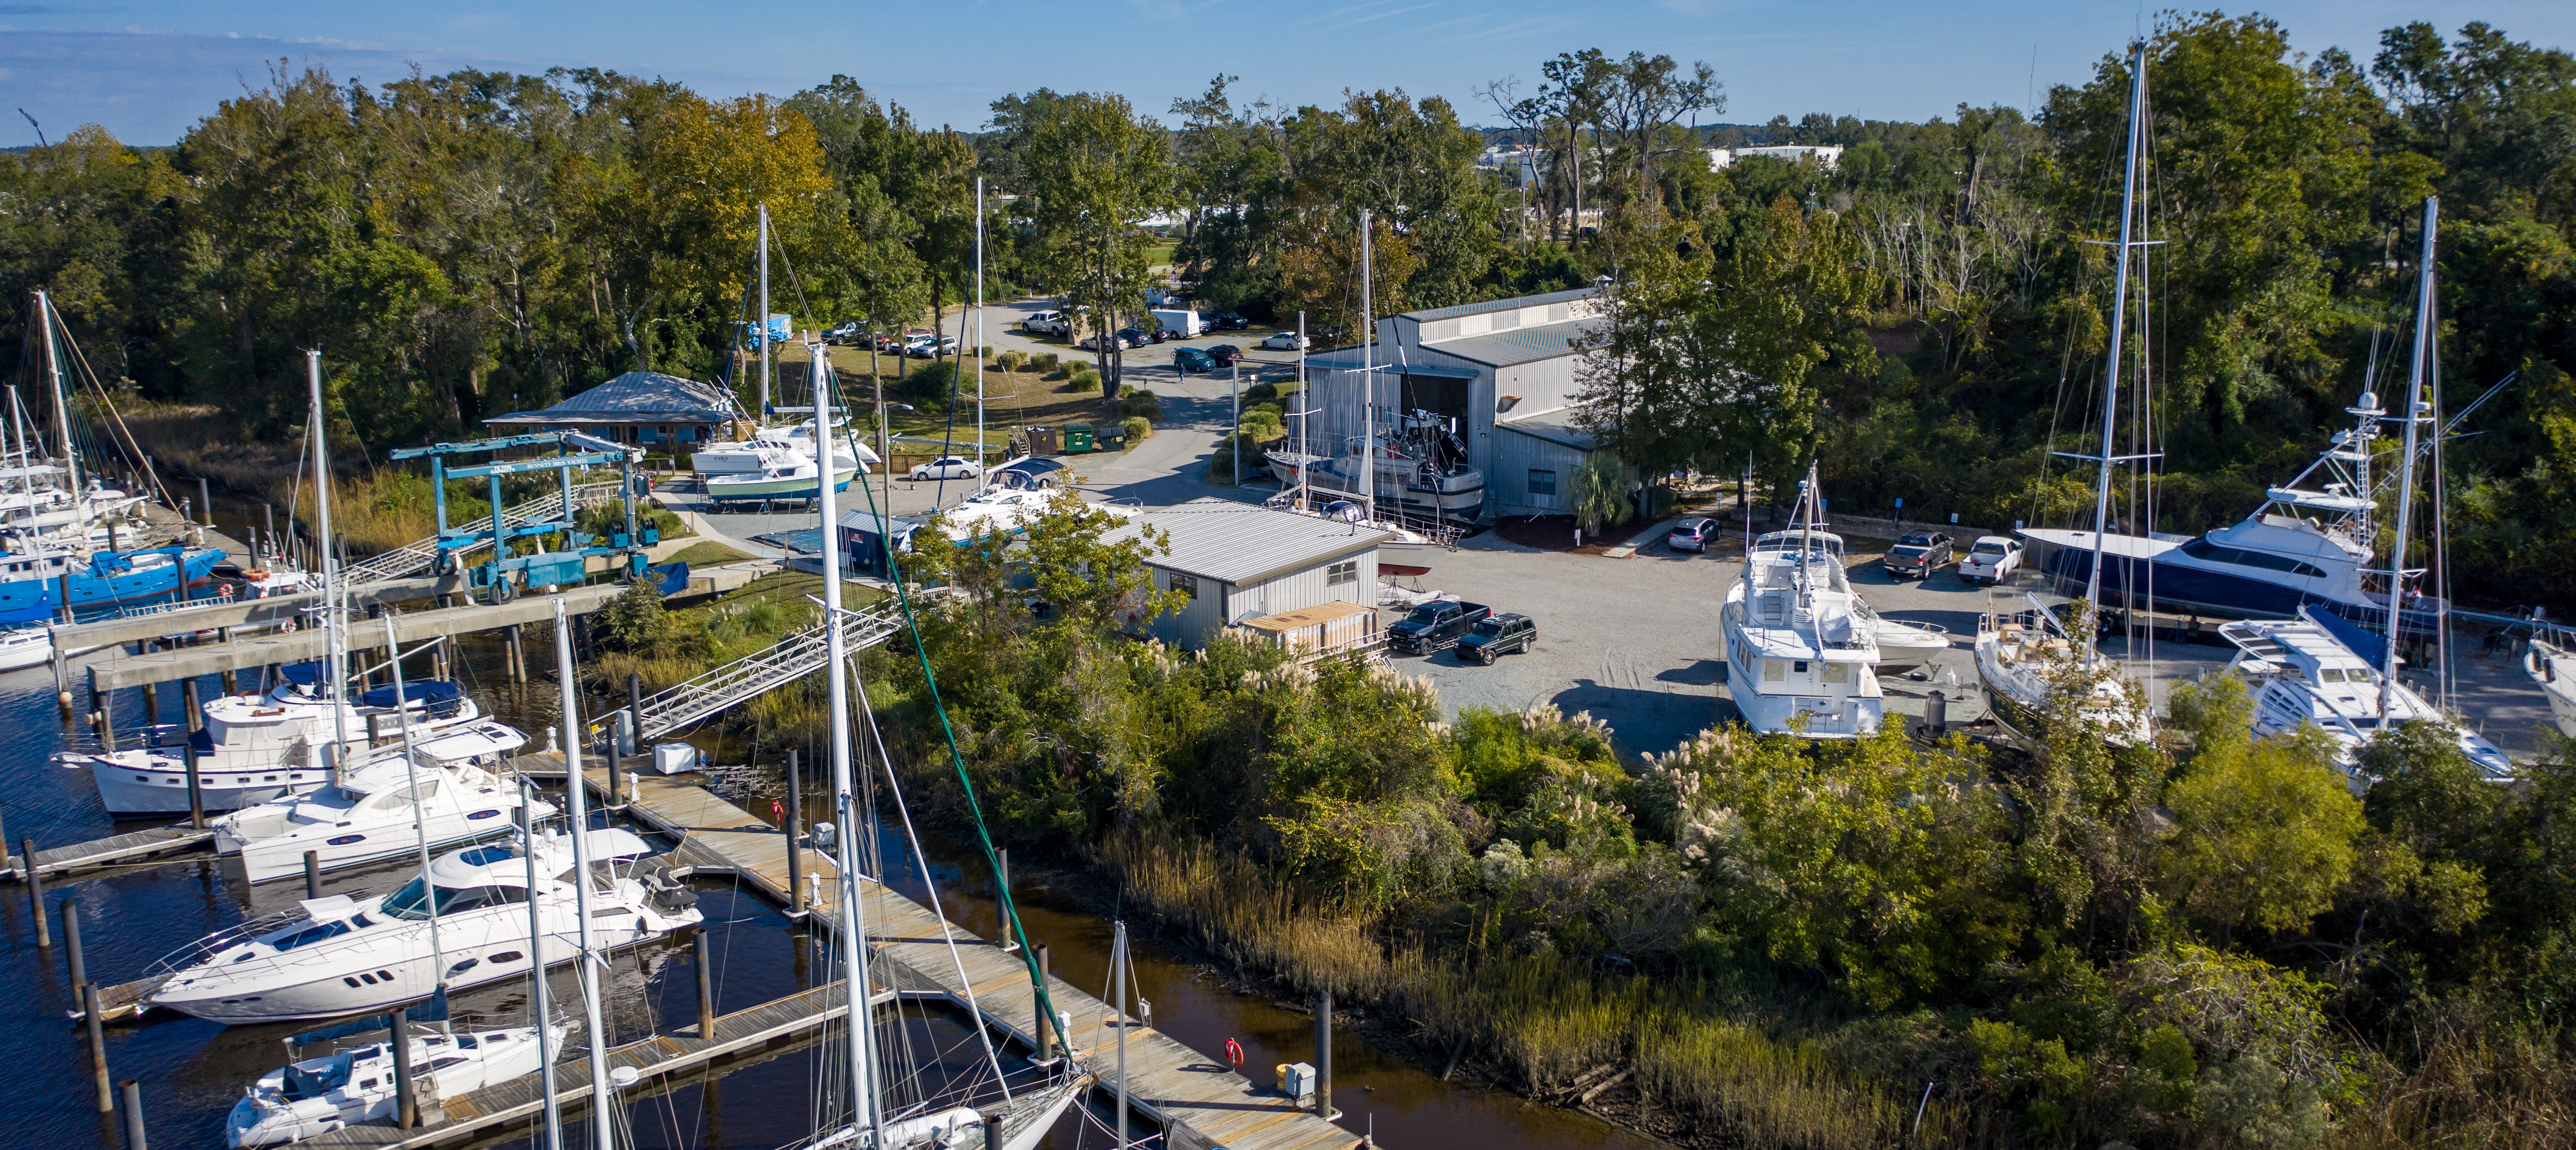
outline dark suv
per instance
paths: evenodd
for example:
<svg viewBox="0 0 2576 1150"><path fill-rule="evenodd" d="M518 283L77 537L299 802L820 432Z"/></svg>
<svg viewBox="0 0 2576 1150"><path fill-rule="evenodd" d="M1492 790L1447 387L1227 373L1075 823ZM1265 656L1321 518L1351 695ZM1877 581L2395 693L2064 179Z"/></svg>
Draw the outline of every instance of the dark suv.
<svg viewBox="0 0 2576 1150"><path fill-rule="evenodd" d="M1492 665L1502 654L1527 652L1534 646L1537 635L1535 623L1524 614L1506 613L1491 616L1477 623L1468 634L1456 641L1458 659Z"/></svg>
<svg viewBox="0 0 2576 1150"><path fill-rule="evenodd" d="M1897 542L1884 557L1883 565L1894 576L1923 578L1954 560L1952 539L1947 534L1924 532L1907 534Z"/></svg>
<svg viewBox="0 0 2576 1150"><path fill-rule="evenodd" d="M1455 642L1491 614L1490 607L1454 600L1440 600L1419 605L1403 620L1388 629L1388 644L1395 650L1418 654L1431 654Z"/></svg>

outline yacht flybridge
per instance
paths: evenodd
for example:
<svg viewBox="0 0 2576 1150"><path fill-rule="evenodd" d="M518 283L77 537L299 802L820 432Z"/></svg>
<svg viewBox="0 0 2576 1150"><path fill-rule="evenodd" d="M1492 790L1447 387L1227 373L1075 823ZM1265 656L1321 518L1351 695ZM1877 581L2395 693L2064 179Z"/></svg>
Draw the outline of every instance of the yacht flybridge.
<svg viewBox="0 0 2576 1150"><path fill-rule="evenodd" d="M1877 617L1852 589L1843 566L1844 541L1820 524L1815 468L1801 484L1800 527L1759 536L1750 544L1741 577L1729 590L1721 615L1727 658L1729 692L1747 724L1756 732L1820 738L1857 738L1877 733L1883 718L1885 696L1873 668L1880 660Z"/></svg>
<svg viewBox="0 0 2576 1150"><path fill-rule="evenodd" d="M2431 722L2447 726L2464 756L2491 782L2510 782L2520 776L2507 755L2479 735L2458 724L2401 681L2388 681L2353 646L2385 642L2311 606L2295 621L2237 621L2220 626L2220 634L2240 649L2227 670L2247 679L2254 692L2253 732L2259 736L2288 733L2312 724L2335 743L2335 765L2349 776L2357 793L2370 783L2359 767L2358 752L2379 733L2408 723Z"/></svg>
<svg viewBox="0 0 2576 1150"><path fill-rule="evenodd" d="M311 1020L376 1011L427 997L443 986L451 992L530 973L532 900L543 923L549 961L568 960L576 953L569 941L585 929L595 952L618 948L700 923L694 892L662 875L643 840L622 829L594 829L583 839L592 864L586 892L575 892L576 858L568 835L544 831L510 843L471 847L438 857L421 875L391 894L303 899L297 909L256 919L209 936L160 961L146 976L161 979L148 1004L230 1025ZM528 882L526 852L535 851L539 880ZM577 910L577 893L587 894L589 916Z"/></svg>

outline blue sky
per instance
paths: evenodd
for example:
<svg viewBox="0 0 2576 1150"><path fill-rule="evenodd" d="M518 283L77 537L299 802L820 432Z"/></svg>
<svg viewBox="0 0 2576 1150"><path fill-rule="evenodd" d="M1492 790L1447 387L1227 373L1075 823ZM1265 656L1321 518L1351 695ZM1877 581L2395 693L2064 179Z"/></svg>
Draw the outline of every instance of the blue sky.
<svg viewBox="0 0 2576 1150"><path fill-rule="evenodd" d="M972 0L939 4L502 3L468 0L393 5L305 0L98 0L81 3L0 2L0 147L36 142L18 107L36 115L50 139L92 121L135 143L167 143L245 84L260 86L279 57L380 83L418 66L433 72L466 66L539 72L549 65L593 66L680 80L709 95L793 91L844 72L931 122L978 127L993 97L1037 87L1120 91L1156 113L1221 71L1242 77L1238 91L1291 104L1334 101L1343 88L1396 87L1457 100L1472 123L1493 119L1473 94L1487 80L1515 74L1534 85L1542 58L1580 47L1661 52L1711 63L1728 88L1728 122L1820 111L1883 119L1926 119L1961 103L2027 105L2055 83L2079 81L2155 13L2143 4L2008 1L1957 6L1875 0L1786 4L1770 0L1663 0L1654 4L1516 0L1337 0L1257 4L1242 0ZM2280 19L2302 51L2341 45L2366 60L2381 28L2421 18L2450 31L2474 18L2541 45L2576 46L2576 3L2503 0L2479 5L2293 0L2256 9Z"/></svg>

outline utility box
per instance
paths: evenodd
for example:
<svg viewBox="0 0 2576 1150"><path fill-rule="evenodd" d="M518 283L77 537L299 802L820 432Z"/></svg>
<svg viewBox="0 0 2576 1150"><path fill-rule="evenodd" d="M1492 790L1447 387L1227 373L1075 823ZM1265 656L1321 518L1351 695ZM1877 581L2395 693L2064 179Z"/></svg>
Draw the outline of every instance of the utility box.
<svg viewBox="0 0 2576 1150"><path fill-rule="evenodd" d="M1278 1065L1279 1089L1290 1098L1301 1102L1312 1098L1316 1087L1316 1070L1311 1064L1303 1062Z"/></svg>
<svg viewBox="0 0 2576 1150"><path fill-rule="evenodd" d="M678 742L655 743L652 747L654 768L659 774L670 775L696 770L698 765L699 750L690 744Z"/></svg>

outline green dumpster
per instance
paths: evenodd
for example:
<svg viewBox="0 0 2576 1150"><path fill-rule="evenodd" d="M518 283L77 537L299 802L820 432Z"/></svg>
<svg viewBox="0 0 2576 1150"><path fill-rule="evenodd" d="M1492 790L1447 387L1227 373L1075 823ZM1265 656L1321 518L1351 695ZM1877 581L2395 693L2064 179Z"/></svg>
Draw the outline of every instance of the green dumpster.
<svg viewBox="0 0 2576 1150"><path fill-rule="evenodd" d="M1091 452L1097 449L1093 425L1086 423L1069 423L1063 427L1063 451L1069 454Z"/></svg>

